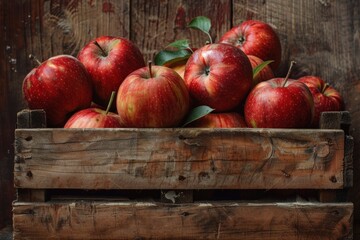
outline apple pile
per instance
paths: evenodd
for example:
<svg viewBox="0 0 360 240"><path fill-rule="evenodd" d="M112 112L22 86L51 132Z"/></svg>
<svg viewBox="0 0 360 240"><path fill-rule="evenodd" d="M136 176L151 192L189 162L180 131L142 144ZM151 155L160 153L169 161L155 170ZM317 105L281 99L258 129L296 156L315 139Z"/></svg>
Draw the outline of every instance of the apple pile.
<svg viewBox="0 0 360 240"><path fill-rule="evenodd" d="M108 128L131 127L137 128L176 127L186 127L226 128L237 127L278 128L318 128L321 111L340 111L345 107L340 93L318 76L305 76L296 80L290 78L293 61L286 77L274 76L281 62L281 46L279 38L273 28L267 23L255 20L247 20L229 30L215 43L210 35L211 23L208 18L201 16L192 20L188 26L206 33L209 38L209 42L198 48L190 47L189 40L179 40L170 44L154 57L155 66L150 60L146 66L142 53L137 46L126 38L110 36L102 36L92 40L81 49L76 58L69 55L58 55L41 62L31 56L39 65L30 71L24 79L22 87L24 98L30 109L45 109L47 116L47 122L49 127L80 128Z"/></svg>

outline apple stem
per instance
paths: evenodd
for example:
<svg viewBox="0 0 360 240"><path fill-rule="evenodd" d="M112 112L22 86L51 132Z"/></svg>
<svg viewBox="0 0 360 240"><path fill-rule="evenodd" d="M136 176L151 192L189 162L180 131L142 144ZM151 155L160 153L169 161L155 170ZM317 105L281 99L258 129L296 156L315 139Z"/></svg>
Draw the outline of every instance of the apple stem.
<svg viewBox="0 0 360 240"><path fill-rule="evenodd" d="M151 70L152 65L152 61L150 59L148 62L148 66L149 70L150 78L153 78L152 69Z"/></svg>
<svg viewBox="0 0 360 240"><path fill-rule="evenodd" d="M286 87L285 86L288 80L291 73L293 66L297 63L295 61L291 61L289 69L285 78L285 80L282 86L282 87Z"/></svg>
<svg viewBox="0 0 360 240"><path fill-rule="evenodd" d="M326 83L323 88L322 91L323 94L330 85Z"/></svg>
<svg viewBox="0 0 360 240"><path fill-rule="evenodd" d="M41 65L41 61L35 56L33 54L29 54L29 59L33 60L34 61L40 66Z"/></svg>
<svg viewBox="0 0 360 240"><path fill-rule="evenodd" d="M112 91L110 99L108 104L107 107L105 114L106 116L110 110L111 107L114 100L115 95L115 91Z"/></svg>
<svg viewBox="0 0 360 240"><path fill-rule="evenodd" d="M94 44L100 49L104 56L107 56L107 54L97 41L94 41Z"/></svg>

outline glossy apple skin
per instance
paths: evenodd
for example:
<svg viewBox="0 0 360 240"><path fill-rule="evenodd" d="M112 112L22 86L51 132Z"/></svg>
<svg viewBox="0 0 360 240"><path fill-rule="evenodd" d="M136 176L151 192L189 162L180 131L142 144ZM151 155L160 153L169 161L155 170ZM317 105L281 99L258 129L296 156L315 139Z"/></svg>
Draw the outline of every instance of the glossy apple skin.
<svg viewBox="0 0 360 240"><path fill-rule="evenodd" d="M120 85L127 75L137 69L145 66L144 58L138 47L129 40L121 37L105 36L101 36L91 41L81 49L78 55L78 59L82 62L89 73L92 79L94 87L94 102L106 107L110 98L112 91L117 91ZM94 44L95 40L107 54L105 55L98 46Z"/></svg>
<svg viewBox="0 0 360 240"><path fill-rule="evenodd" d="M135 127L139 128L154 127L177 127L185 117L189 109L189 93L182 78L175 71L170 68L162 66L151 66L152 75L151 78L148 67L141 68L128 75L119 88L116 101L117 109L122 125L126 127Z"/></svg>
<svg viewBox="0 0 360 240"><path fill-rule="evenodd" d="M312 127L317 128L319 127L320 117L321 113L327 111L342 111L344 108L344 104L343 99L340 93L334 88L328 85L324 80L317 76L305 76L298 79L298 81L302 82L307 85L312 94L314 101L314 117Z"/></svg>
<svg viewBox="0 0 360 240"><path fill-rule="evenodd" d="M258 128L309 128L313 118L314 108L313 98L309 89L305 84L296 80L289 79L284 87L282 86L285 80L284 78L276 78L260 83L249 93L244 108L245 121L249 127Z"/></svg>
<svg viewBox="0 0 360 240"><path fill-rule="evenodd" d="M244 100L252 85L252 70L250 62L247 56L239 49L233 46L226 44L209 44L195 51L188 60L185 69L184 79L191 96L194 100L196 105L206 105L215 109L216 112L223 112L230 111L240 104Z"/></svg>
<svg viewBox="0 0 360 240"><path fill-rule="evenodd" d="M110 112L106 113L106 111L98 108L92 107L94 108L89 108L81 110L75 113L69 118L64 127L65 128L119 128L123 126L120 123L120 119L119 115L112 112Z"/></svg>
<svg viewBox="0 0 360 240"><path fill-rule="evenodd" d="M210 113L199 119L189 124L187 127L204 128L246 128L247 126L243 116L238 113L234 112L229 112L227 113Z"/></svg>
<svg viewBox="0 0 360 240"><path fill-rule="evenodd" d="M255 87L258 83L269 80L275 77L273 72L269 65L266 65L253 79L253 83L252 87ZM263 60L253 55L248 55L252 68L254 69L259 65L264 62Z"/></svg>
<svg viewBox="0 0 360 240"><path fill-rule="evenodd" d="M77 111L89 107L92 101L93 87L89 76L83 64L77 59L69 55L59 55L48 59L39 66L28 73L23 82L22 89L24 98L30 109L44 109L46 113L48 127L62 127L70 116Z"/></svg>
<svg viewBox="0 0 360 240"><path fill-rule="evenodd" d="M229 30L220 38L219 42L233 45L239 48L247 55L253 55L258 57L264 61L270 60L274 60L274 62L270 64L271 68L275 71L278 67L281 61L281 45L280 40L277 34L272 27L268 24L264 22L256 20L247 20Z"/></svg>

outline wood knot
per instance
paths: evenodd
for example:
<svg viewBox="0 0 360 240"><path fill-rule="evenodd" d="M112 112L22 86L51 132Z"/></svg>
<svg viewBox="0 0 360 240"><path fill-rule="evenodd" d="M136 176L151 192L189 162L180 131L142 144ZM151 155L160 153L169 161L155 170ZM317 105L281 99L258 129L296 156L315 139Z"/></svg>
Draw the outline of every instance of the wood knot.
<svg viewBox="0 0 360 240"><path fill-rule="evenodd" d="M191 214L188 212L182 212L180 215L185 217Z"/></svg>
<svg viewBox="0 0 360 240"><path fill-rule="evenodd" d="M27 171L26 175L28 178L32 178L33 176L32 172L31 171Z"/></svg>
<svg viewBox="0 0 360 240"><path fill-rule="evenodd" d="M331 182L336 183L337 181L337 180L336 176L331 176L330 179Z"/></svg>
<svg viewBox="0 0 360 240"><path fill-rule="evenodd" d="M329 142L329 144L317 146L315 151L316 151L318 157L327 157L330 153L330 148L331 144Z"/></svg>
<svg viewBox="0 0 360 240"><path fill-rule="evenodd" d="M210 178L210 176L208 172L200 172L198 175L199 180L211 179Z"/></svg>
<svg viewBox="0 0 360 240"><path fill-rule="evenodd" d="M289 173L284 170L281 170L281 171L286 178L290 178L291 176Z"/></svg>
<svg viewBox="0 0 360 240"><path fill-rule="evenodd" d="M187 178L181 175L178 177L179 182L180 181L183 181Z"/></svg>

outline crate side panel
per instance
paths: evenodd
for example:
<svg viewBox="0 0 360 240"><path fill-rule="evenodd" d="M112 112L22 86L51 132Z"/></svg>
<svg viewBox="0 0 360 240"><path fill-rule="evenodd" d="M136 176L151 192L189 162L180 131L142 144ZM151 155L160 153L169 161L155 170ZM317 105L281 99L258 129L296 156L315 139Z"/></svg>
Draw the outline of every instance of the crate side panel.
<svg viewBox="0 0 360 240"><path fill-rule="evenodd" d="M71 188L94 189L265 189L310 188L342 188L343 182L344 134L339 130L291 130L237 129L132 129L79 130L45 129L23 130L19 129L16 132L15 185L19 188Z"/></svg>
<svg viewBox="0 0 360 240"><path fill-rule="evenodd" d="M335 203L331 204L311 203L242 203L232 202L200 203L173 205L156 203L112 202L60 202L36 203L32 204L19 202L14 204L14 239L56 239L60 237L66 239L201 239L249 239L253 240L262 239L320 239L351 239L352 233L352 219L353 205L349 203Z"/></svg>

